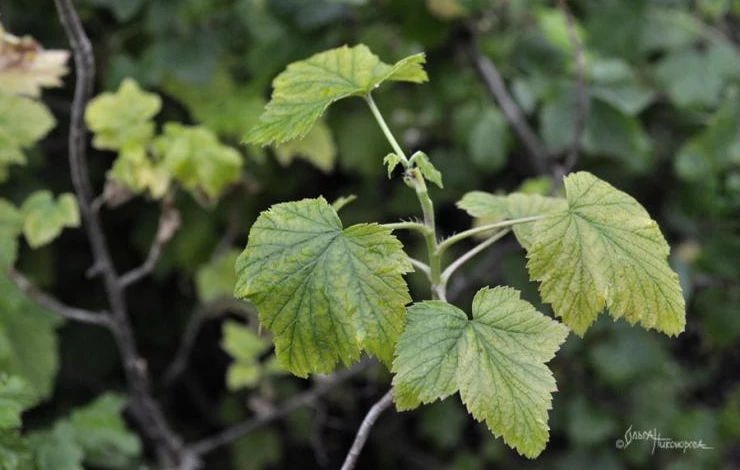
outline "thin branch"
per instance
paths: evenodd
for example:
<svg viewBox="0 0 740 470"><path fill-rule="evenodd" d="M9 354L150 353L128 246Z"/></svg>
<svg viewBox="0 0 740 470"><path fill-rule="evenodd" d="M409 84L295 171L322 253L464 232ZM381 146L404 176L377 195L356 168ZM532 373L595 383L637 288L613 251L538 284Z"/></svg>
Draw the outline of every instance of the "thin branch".
<svg viewBox="0 0 740 470"><path fill-rule="evenodd" d="M122 275L119 279L119 283L123 289L139 281L151 273L155 268L164 247L172 238L179 227L181 222L179 213L174 206L174 197L171 192L162 200L162 208L159 219L158 228L146 259L142 265Z"/></svg>
<svg viewBox="0 0 740 470"><path fill-rule="evenodd" d="M458 258L445 269L442 274L442 281L445 285L453 273L468 261L491 245L499 240L509 233L510 229L505 229L496 233L467 252Z"/></svg>
<svg viewBox="0 0 740 470"><path fill-rule="evenodd" d="M111 311L111 330L118 346L126 378L132 393L131 410L141 430L154 445L160 466L182 470L192 470L199 466L198 458L185 449L180 438L170 427L159 405L152 396L146 363L139 354L129 320L124 292L111 257L98 213L94 210L86 156L87 132L84 121L84 113L93 91L95 68L92 46L71 0L55 0L56 8L72 49L75 62L76 82L70 120L69 143L69 158L72 181L93 254L93 271L102 276Z"/></svg>
<svg viewBox="0 0 740 470"><path fill-rule="evenodd" d="M464 239L483 233L498 229L510 227L518 224L534 222L543 218L543 215L537 215L507 220L483 225L466 230L448 238L439 243L438 248L438 253L443 253L447 248Z"/></svg>
<svg viewBox="0 0 740 470"><path fill-rule="evenodd" d="M567 0L558 0L558 5L566 21L568 36L573 48L576 62L576 89L577 97L576 107L577 107L574 125L574 131L571 146L566 156L562 167L560 170L563 176L571 171L577 163L579 147L585 130L586 119L588 112L589 104L588 89L586 81L586 71L585 56L582 44L576 32L575 23L574 19L567 5ZM560 177L555 179L560 182Z"/></svg>
<svg viewBox="0 0 740 470"><path fill-rule="evenodd" d="M430 277L430 267L426 264L418 260L413 258L409 258L410 261L412 265L420 271L424 273L427 277Z"/></svg>
<svg viewBox="0 0 740 470"><path fill-rule="evenodd" d="M347 455L341 470L351 470L355 467L358 458L369 436L371 430L377 420L382 413L392 405L393 399L393 390L391 389L377 402L371 408L365 417L356 435L354 442Z"/></svg>
<svg viewBox="0 0 740 470"><path fill-rule="evenodd" d="M163 375L165 384L169 385L179 376L184 372L199 332L202 325L209 316L217 314L226 310L235 310L247 312L255 312L246 302L231 298L224 298L215 300L199 305L195 310L191 316L183 336L182 341L177 351L173 360Z"/></svg>
<svg viewBox="0 0 740 470"><path fill-rule="evenodd" d="M449 294L450 302L454 300L466 289L483 277L500 268L500 259L507 254L517 250L521 249L519 244L510 239L504 241L488 252L481 259L476 262L475 266L466 273L456 276L449 289Z"/></svg>
<svg viewBox="0 0 740 470"><path fill-rule="evenodd" d="M110 327L111 323L109 314L103 312L99 313L66 305L42 291L21 273L11 268L8 272L9 276L14 283L30 297L44 307L54 312L67 319L89 324L106 326Z"/></svg>
<svg viewBox="0 0 740 470"><path fill-rule="evenodd" d="M288 400L281 406L254 418L229 428L213 436L194 443L189 449L193 453L201 456L209 453L220 447L230 444L247 434L267 424L283 418L299 408L309 405L322 396L333 390L343 382L358 374L366 368L369 362L363 361L350 368L335 373L329 376L323 381L312 388L295 396Z"/></svg>
<svg viewBox="0 0 740 470"><path fill-rule="evenodd" d="M546 148L542 143L537 135L531 128L516 102L509 93L503 79L492 61L481 52L477 44L474 30L470 27L472 35L469 47L469 52L478 71L489 92L499 105L509 123L515 131L528 151L531 163L537 173L541 175L549 175L548 154Z"/></svg>

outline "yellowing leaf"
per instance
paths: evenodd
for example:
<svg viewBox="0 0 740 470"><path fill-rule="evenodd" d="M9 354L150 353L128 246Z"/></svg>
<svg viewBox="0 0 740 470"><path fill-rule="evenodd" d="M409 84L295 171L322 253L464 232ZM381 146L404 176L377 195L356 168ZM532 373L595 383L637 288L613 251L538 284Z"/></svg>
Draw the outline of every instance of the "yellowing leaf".
<svg viewBox="0 0 740 470"><path fill-rule="evenodd" d="M55 119L45 106L29 98L7 94L0 91L0 168L15 164L24 165L26 161L23 149L31 146L46 135L55 126Z"/></svg>
<svg viewBox="0 0 740 470"><path fill-rule="evenodd" d="M145 147L138 145L131 145L121 150L111 169L107 174L108 178L124 186L130 191L135 194L148 191L151 196L156 199L162 198L170 187L171 177L169 172L162 163L153 161L148 154Z"/></svg>
<svg viewBox="0 0 740 470"><path fill-rule="evenodd" d="M337 150L329 128L323 120L319 119L311 130L302 138L295 139L280 145L275 148L275 154L278 160L283 166L287 166L297 157L305 159L324 172L327 173L333 169L337 154Z"/></svg>
<svg viewBox="0 0 740 470"><path fill-rule="evenodd" d="M407 325L399 340L393 365L395 398L398 409L409 409L444 398L458 391L469 412L479 421L485 421L490 430L523 455L532 458L540 454L549 440L548 412L556 385L551 372L545 365L553 356L568 334L567 328L536 311L532 305L520 299L518 291L508 287L482 288L473 299L472 320L460 309L443 301L428 301L415 304L408 308Z"/></svg>
<svg viewBox="0 0 740 470"><path fill-rule="evenodd" d="M175 179L197 196L201 193L205 194L210 200L216 199L226 186L236 182L241 178L242 157L235 149L220 143L215 135L208 129L201 127L185 126L178 123L166 123L163 134L156 139L154 145L162 159L162 163Z"/></svg>
<svg viewBox="0 0 740 470"><path fill-rule="evenodd" d="M91 101L86 109L85 118L87 125L94 133L93 146L99 149L118 150L130 145L144 146L151 140L154 134L154 124L152 119L159 111L161 107L161 99L157 94L144 92L133 79L124 79L116 93L107 92L101 94Z"/></svg>
<svg viewBox="0 0 740 470"><path fill-rule="evenodd" d="M552 304L554 310L577 334L582 335L606 307L614 318L623 317L632 324L638 322L647 328L654 328L669 335L676 335L683 331L685 324L685 305L677 275L666 262L669 248L656 223L636 200L587 172L578 172L565 178L568 209L552 213L534 225L534 240L528 254L528 266L532 278L541 281L540 290L543 300Z"/></svg>
<svg viewBox="0 0 740 470"><path fill-rule="evenodd" d="M21 213L23 217L23 232L29 245L33 248L37 248L48 243L57 237L65 227L77 227L80 223L80 217L76 199L72 194L62 194L55 203L51 191L42 190L34 193L26 199L21 207Z"/></svg>
<svg viewBox="0 0 740 470"><path fill-rule="evenodd" d="M19 38L8 33L7 34L0 24L0 90L6 93L39 97L43 87L57 87L62 85L61 77L67 74L68 70L66 65L70 52L63 50L45 50L32 38L27 36Z"/></svg>
<svg viewBox="0 0 740 470"><path fill-rule="evenodd" d="M257 125L250 130L245 139L249 143L265 145L273 143L279 144L306 135L316 121L333 102L352 96L365 96L386 80L420 83L428 80L422 65L425 61L424 54L411 55L391 66L382 62L363 44L352 47L345 46L317 54L305 60L293 63L273 81L274 89L271 100L266 107Z"/></svg>
<svg viewBox="0 0 740 470"><path fill-rule="evenodd" d="M357 360L363 349L390 365L395 344L403 328L406 304L411 300L402 275L413 270L399 241L385 228L376 224L360 224L343 229L336 211L322 198L273 205L271 209L261 214L251 229L248 245L236 263L237 279L235 296L249 299L258 308L260 322L275 334L276 352L279 363L294 374L303 377L312 372L329 373L341 359L347 365Z"/></svg>

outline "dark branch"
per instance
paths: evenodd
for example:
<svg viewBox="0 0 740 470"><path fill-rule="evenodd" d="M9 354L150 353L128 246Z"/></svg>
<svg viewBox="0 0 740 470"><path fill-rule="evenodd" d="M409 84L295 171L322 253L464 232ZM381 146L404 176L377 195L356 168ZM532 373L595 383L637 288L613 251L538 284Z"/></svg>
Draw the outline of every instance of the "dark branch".
<svg viewBox="0 0 740 470"><path fill-rule="evenodd" d="M353 444L348 453L341 470L352 470L355 466L362 450L368 438L372 428L381 414L392 405L393 399L393 390L391 389L377 402L371 408L365 417L357 433Z"/></svg>
<svg viewBox="0 0 740 470"><path fill-rule="evenodd" d="M99 313L87 310L69 306L63 303L43 292L21 273L11 268L8 273L13 282L30 297L44 307L54 312L67 319L77 321L83 323L99 325L110 327L111 323L109 314L103 312Z"/></svg>
<svg viewBox="0 0 740 470"><path fill-rule="evenodd" d="M169 194L162 200L162 208L159 219L158 228L146 259L142 265L122 275L119 280L121 287L125 288L139 281L151 273L155 268L164 247L172 238L179 227L181 222L179 213L173 204L174 195Z"/></svg>
<svg viewBox="0 0 740 470"><path fill-rule="evenodd" d="M72 49L75 62L76 81L70 121L69 142L69 157L72 180L84 223L91 245L94 261L92 271L102 276L111 311L110 326L120 352L123 366L132 395L131 410L141 430L154 445L161 467L185 470L196 469L199 463L196 456L185 449L180 438L169 426L159 405L152 395L146 363L139 354L129 320L123 287L115 269L98 213L94 210L86 156L87 132L84 121L84 113L93 91L95 65L92 47L71 0L55 0L56 8Z"/></svg>
<svg viewBox="0 0 740 470"><path fill-rule="evenodd" d="M517 134L527 150L532 165L536 172L541 175L549 174L548 155L547 150L529 124L516 103L509 93L501 76L493 62L481 52L477 45L474 33L469 43L469 51L475 65L488 90L500 107L507 120Z"/></svg>
<svg viewBox="0 0 740 470"><path fill-rule="evenodd" d="M582 43L577 36L574 19L567 5L567 0L558 0L559 7L566 21L568 36L573 48L576 62L576 106L577 106L573 138L570 148L565 158L561 171L562 175L569 173L575 166L577 162L580 143L584 134L589 104L588 89L586 81L586 73L585 56Z"/></svg>
<svg viewBox="0 0 740 470"><path fill-rule="evenodd" d="M367 367L368 361L363 361L350 368L334 373L311 389L297 395L288 400L280 407L250 420L226 429L220 433L197 442L190 447L191 451L198 455L204 455L222 446L232 443L247 434L267 424L280 419L300 408L309 405L322 396L330 392L343 382L356 375Z"/></svg>

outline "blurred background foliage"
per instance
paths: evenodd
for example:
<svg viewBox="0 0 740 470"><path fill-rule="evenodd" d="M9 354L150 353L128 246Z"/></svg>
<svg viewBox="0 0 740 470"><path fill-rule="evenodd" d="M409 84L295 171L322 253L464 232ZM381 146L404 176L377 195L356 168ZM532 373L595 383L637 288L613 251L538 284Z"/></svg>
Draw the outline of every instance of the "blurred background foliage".
<svg viewBox="0 0 740 470"><path fill-rule="evenodd" d="M509 191L522 185L538 192L550 184L530 166L527 153L478 75L469 53L472 40L498 68L515 100L554 157L570 148L577 109L575 52L558 5L544 0L82 0L76 3L96 51L98 92L116 90L127 76L164 99L157 123L167 120L203 125L243 153L243 177L212 207L181 191L176 200L183 224L165 251L153 278L136 286L129 297L137 338L155 378L163 376L192 315L202 315L202 327L185 372L156 388L169 416L187 440L195 440L261 412L306 387L306 382L286 376L272 361L253 312L228 301L233 283L232 263L258 213L274 203L322 194L329 200L355 193L357 199L342 210L344 222L391 221L417 214L417 202L400 181L388 181L380 160L390 150L365 106L352 100L337 104L308 139L273 150L240 145L241 137L255 121L269 95L271 79L292 61L341 44L365 43L387 63L419 51L427 52L430 83L420 86L393 85L379 89L376 100L407 149L423 149L445 176L445 189L431 189L444 235L467 228L471 221L453 205L468 190ZM603 317L583 340L572 335L551 364L559 386L551 415L551 443L538 461L525 461L466 416L457 396L411 413L385 414L373 431L359 468L735 469L740 468L740 10L737 0L570 0L585 54L589 105L576 168L589 170L636 197L659 223L672 247L671 262L680 275L688 306L686 331L676 340ZM0 278L0 366L23 375L49 396L23 417L27 431L68 425L69 411L109 391L126 392L117 352L107 332L94 327L61 322L22 300L4 278ZM367 408L388 385L388 372L376 365L354 382L341 386L321 402L251 434L206 458L207 469L337 468ZM67 230L55 244L36 250L21 245L18 266L44 288L71 304L98 309L106 303L98 283L84 278L91 261L83 230ZM57 127L28 154L28 166L9 168L0 195L19 204L32 190L70 191L65 141L73 85L71 74L62 89L45 91L44 101L58 119ZM450 284L450 295L465 306L479 285L510 284L547 313L526 273L524 253L506 241L470 263ZM139 265L145 257L158 220L158 205L140 196L119 207L100 209L120 272ZM51 0L5 0L0 6L4 26L16 34L30 34L50 49L68 47ZM714 450L651 452L651 443L635 442L623 450L614 446L631 424L634 429L657 429L665 438L702 440ZM140 468L147 456L122 433L116 444L128 453L115 464L86 459L92 468ZM95 150L89 155L93 185L101 191L115 154ZM426 295L424 279L414 274L409 279L416 300ZM418 239L402 239L412 253L422 250Z"/></svg>

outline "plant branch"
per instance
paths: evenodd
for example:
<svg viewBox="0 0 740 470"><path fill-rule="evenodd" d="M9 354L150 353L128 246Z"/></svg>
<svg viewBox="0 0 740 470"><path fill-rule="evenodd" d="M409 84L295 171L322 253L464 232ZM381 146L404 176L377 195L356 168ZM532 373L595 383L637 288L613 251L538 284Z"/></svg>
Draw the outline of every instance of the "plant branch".
<svg viewBox="0 0 740 470"><path fill-rule="evenodd" d="M505 229L496 233L467 252L458 258L445 269L442 274L442 282L446 285L452 274L464 264L468 261L491 245L499 240L509 233L510 229Z"/></svg>
<svg viewBox="0 0 740 470"><path fill-rule="evenodd" d="M92 250L94 262L92 271L102 276L111 311L110 327L119 349L126 378L132 394L131 409L139 427L154 445L160 465L164 467L185 470L197 468L199 464L196 456L187 452L177 434L170 428L159 405L152 396L146 363L138 352L129 320L123 287L116 272L98 213L94 210L86 156L87 132L84 121L84 113L93 91L95 64L92 47L71 0L55 0L56 8L72 49L75 62L76 82L70 120L69 143L69 158L72 181Z"/></svg>
<svg viewBox="0 0 740 470"><path fill-rule="evenodd" d="M532 166L539 175L549 175L548 154L546 148L542 143L537 135L531 128L519 107L509 93L503 79L492 61L481 52L476 42L476 37L472 27L470 29L472 35L469 46L469 52L475 66L488 90L500 107L507 120L521 140L528 152Z"/></svg>
<svg viewBox="0 0 740 470"><path fill-rule="evenodd" d="M428 232L428 228L424 224L416 222L400 222L396 223L391 223L381 224L385 227L393 231L406 229L411 230L415 230L425 234Z"/></svg>
<svg viewBox="0 0 740 470"><path fill-rule="evenodd" d="M110 327L111 323L109 314L105 312L96 312L69 306L61 302L42 291L21 273L11 268L7 273L16 286L22 290L42 306L58 314L64 318L88 324L100 325Z"/></svg>
<svg viewBox="0 0 740 470"><path fill-rule="evenodd" d="M589 105L588 87L586 81L586 71L585 56L582 44L576 32L575 23L574 19L567 5L567 0L558 0L558 5L566 21L568 36L573 48L576 62L576 78L577 108L574 126L573 140L560 171L561 175L555 175L561 177L570 172L575 166L577 162L580 143L584 134ZM561 178L557 177L554 179L559 182Z"/></svg>
<svg viewBox="0 0 740 470"><path fill-rule="evenodd" d="M510 227L519 224L533 222L544 218L544 215L532 216L507 220L483 225L466 230L450 237L439 243L438 247L438 251L440 255L449 247L460 241L478 234L485 233L495 229Z"/></svg>
<svg viewBox="0 0 740 470"><path fill-rule="evenodd" d="M405 168L409 168L409 161L402 149L390 130L370 93L368 93L365 98L366 101L385 136L396 154L400 157Z"/></svg>
<svg viewBox="0 0 740 470"><path fill-rule="evenodd" d="M343 382L358 374L366 368L369 362L362 361L347 369L332 374L309 390L296 395L284 403L278 408L227 429L211 437L199 441L190 446L190 451L197 455L205 455L220 447L230 444L247 434L269 423L283 418L301 407L309 405L322 396L330 392Z"/></svg>
<svg viewBox="0 0 740 470"><path fill-rule="evenodd" d="M176 378L182 374L185 369L200 329L204 322L213 314L217 314L226 310L236 310L248 312L254 312L245 302L230 298L224 298L215 300L199 305L193 312L186 327L182 340L173 360L163 374L163 380L165 384L171 384Z"/></svg>
<svg viewBox="0 0 740 470"><path fill-rule="evenodd" d="M174 197L171 192L162 200L162 208L159 219L157 232L156 232L147 257L142 265L122 275L119 280L120 287L125 288L139 281L151 273L155 268L164 247L172 238L179 227L181 222L179 213L174 206Z"/></svg>
<svg viewBox="0 0 740 470"><path fill-rule="evenodd" d="M357 460L369 436L371 430L375 423L382 413L392 405L393 399L393 390L391 389L377 402L371 408L365 417L356 435L354 442L347 455L341 470L352 470L356 466Z"/></svg>
<svg viewBox="0 0 740 470"><path fill-rule="evenodd" d="M413 266L423 273L428 277L431 275L430 268L428 265L414 258L409 258L409 260Z"/></svg>

